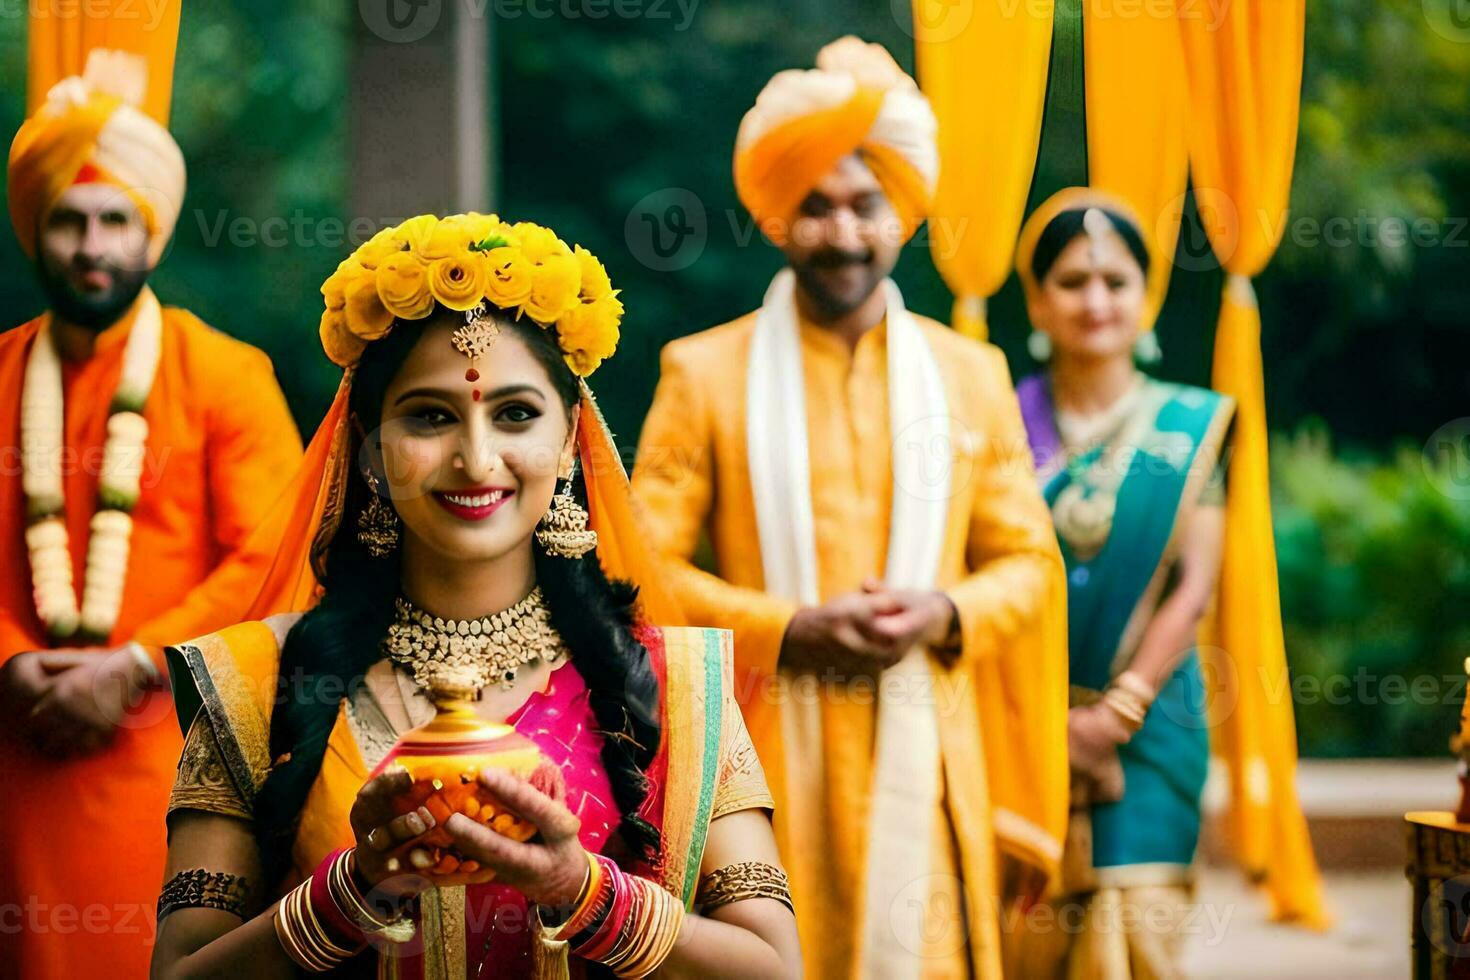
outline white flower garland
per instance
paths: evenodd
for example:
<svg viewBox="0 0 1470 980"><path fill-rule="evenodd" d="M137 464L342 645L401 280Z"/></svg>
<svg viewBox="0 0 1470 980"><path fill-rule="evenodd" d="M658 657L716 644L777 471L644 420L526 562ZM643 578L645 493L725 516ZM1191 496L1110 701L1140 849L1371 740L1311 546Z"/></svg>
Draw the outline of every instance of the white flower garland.
<svg viewBox="0 0 1470 980"><path fill-rule="evenodd" d="M144 289L124 352L120 380L112 400L99 484L98 509L92 518L82 601L78 610L64 510L64 478L61 465L64 437L64 408L61 365L47 319L38 333L26 366L21 411L22 480L30 524L26 532L36 612L53 638L66 639L81 631L94 638L106 638L115 626L121 606L132 527L130 512L138 499L148 424L140 413L152 387L160 355L162 328L161 308L150 290Z"/></svg>

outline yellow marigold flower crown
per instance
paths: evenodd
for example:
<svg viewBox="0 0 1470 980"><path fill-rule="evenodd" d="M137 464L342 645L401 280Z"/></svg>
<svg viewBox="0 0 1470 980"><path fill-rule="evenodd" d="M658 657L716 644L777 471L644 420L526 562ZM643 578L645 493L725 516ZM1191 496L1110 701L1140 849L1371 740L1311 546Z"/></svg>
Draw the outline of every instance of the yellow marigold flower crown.
<svg viewBox="0 0 1470 980"><path fill-rule="evenodd" d="M472 212L441 218L424 214L380 231L354 251L321 286L325 307L320 324L320 337L329 359L346 369L356 364L367 344L388 334L395 321L426 319L437 305L472 316L488 307L529 318L544 329L552 329L568 366L581 378L589 375L616 350L624 308L600 260L579 245L571 248L550 229L529 222L507 223L495 215Z"/></svg>

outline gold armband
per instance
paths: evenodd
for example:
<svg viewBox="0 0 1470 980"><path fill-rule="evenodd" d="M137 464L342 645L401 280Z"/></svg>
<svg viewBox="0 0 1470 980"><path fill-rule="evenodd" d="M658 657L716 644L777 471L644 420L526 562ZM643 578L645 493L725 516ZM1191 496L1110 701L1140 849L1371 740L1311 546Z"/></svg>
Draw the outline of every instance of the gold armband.
<svg viewBox="0 0 1470 980"><path fill-rule="evenodd" d="M752 898L769 898L778 901L794 912L787 875L779 867L763 862L742 862L719 868L701 879L695 903L702 912L707 913L725 905Z"/></svg>

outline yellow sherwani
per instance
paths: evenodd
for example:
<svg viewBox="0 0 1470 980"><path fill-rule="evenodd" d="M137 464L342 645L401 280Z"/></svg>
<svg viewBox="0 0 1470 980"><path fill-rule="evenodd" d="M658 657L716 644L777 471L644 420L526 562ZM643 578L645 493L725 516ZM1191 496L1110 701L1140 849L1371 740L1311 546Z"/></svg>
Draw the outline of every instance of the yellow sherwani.
<svg viewBox="0 0 1470 980"><path fill-rule="evenodd" d="M671 343L663 350L662 375L643 433L632 485L661 549L672 561L671 577L689 622L733 628L736 638L737 692L777 800L776 829L795 894L807 975L824 979L854 976L862 933L866 827L877 713L873 688L826 684L782 688L795 677L777 671L780 642L797 605L762 591L764 577L745 441L747 368L756 314ZM914 898L928 903L935 928L926 930L925 977L999 976L995 901L995 853L977 689L986 672L981 667L1046 608L1060 579L1061 564L1048 512L1039 494L1008 369L998 349L960 337L936 322L916 316L942 373L954 432L953 492L937 582L960 610L962 656L950 667L931 656L944 778L931 867ZM885 323L866 333L855 347L817 325L800 326L807 409L812 501L821 599L856 590L864 578L884 575L893 491ZM820 731L800 740L783 736L783 701L812 694L820 698ZM690 562L707 531L713 546L716 575L699 570ZM952 901L956 874L973 906L967 925L955 918ZM1065 674L1055 699L1065 712Z"/></svg>

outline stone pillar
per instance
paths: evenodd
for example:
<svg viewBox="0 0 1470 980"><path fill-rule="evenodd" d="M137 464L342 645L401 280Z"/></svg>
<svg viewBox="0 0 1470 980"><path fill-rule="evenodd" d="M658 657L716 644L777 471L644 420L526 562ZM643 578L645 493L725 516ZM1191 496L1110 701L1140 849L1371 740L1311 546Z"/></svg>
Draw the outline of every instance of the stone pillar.
<svg viewBox="0 0 1470 980"><path fill-rule="evenodd" d="M367 217L376 224L426 212L442 214L470 210L493 211L492 150L493 122L489 89L492 27L490 5L466 0L359 0L354 11L352 56L349 71L349 205L352 217Z"/></svg>

